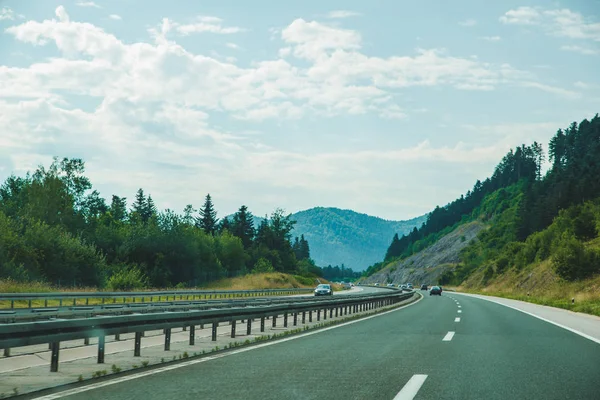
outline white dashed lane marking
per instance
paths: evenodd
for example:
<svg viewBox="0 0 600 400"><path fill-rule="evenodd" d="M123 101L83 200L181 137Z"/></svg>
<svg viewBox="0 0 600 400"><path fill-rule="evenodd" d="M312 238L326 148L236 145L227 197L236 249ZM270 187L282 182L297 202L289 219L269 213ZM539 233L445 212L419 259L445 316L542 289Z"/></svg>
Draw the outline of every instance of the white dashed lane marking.
<svg viewBox="0 0 600 400"><path fill-rule="evenodd" d="M419 390L427 378L428 375L418 374L414 374L411 378L404 386L398 394L394 398L394 400L412 400L417 394Z"/></svg>

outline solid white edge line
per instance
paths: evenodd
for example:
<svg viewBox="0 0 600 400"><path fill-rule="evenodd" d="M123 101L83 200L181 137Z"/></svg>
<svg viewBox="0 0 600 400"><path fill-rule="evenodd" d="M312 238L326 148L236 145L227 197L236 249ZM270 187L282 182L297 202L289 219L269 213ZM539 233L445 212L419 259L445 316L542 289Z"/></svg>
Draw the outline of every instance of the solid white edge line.
<svg viewBox="0 0 600 400"><path fill-rule="evenodd" d="M462 313L462 310L459 309L457 312L460 313Z"/></svg>
<svg viewBox="0 0 600 400"><path fill-rule="evenodd" d="M112 379L104 382L93 384L48 395L31 398L37 400L51 400L69 396L135 379L160 373L201 363L233 355L289 341L298 339L363 321L395 312L416 304L424 298L420 293L420 298L410 303L394 309L359 319L305 333L290 337L256 345L252 345L248 347L212 356L207 356L199 359L154 369L150 371L140 372L140 373L119 378Z"/></svg>
<svg viewBox="0 0 600 400"><path fill-rule="evenodd" d="M460 304L459 306L458 304L458 308L461 308Z"/></svg>
<svg viewBox="0 0 600 400"><path fill-rule="evenodd" d="M455 334L455 332L453 331L449 331L445 336L443 339L443 341L451 341L453 337Z"/></svg>
<svg viewBox="0 0 600 400"><path fill-rule="evenodd" d="M455 320L455 322L460 322L460 317L456 317Z"/></svg>
<svg viewBox="0 0 600 400"><path fill-rule="evenodd" d="M393 400L412 400L416 395L428 376L423 374L414 374L411 378L404 386L399 393L395 396Z"/></svg>
<svg viewBox="0 0 600 400"><path fill-rule="evenodd" d="M459 293L459 294L495 303L512 309L523 313L546 322L569 331L592 341L596 343L600 344L600 339L593 337L575 329L566 326L561 324L547 319L543 317L539 316L527 311L522 310L516 307L501 303L495 300L464 293ZM536 303L530 303L535 304Z"/></svg>

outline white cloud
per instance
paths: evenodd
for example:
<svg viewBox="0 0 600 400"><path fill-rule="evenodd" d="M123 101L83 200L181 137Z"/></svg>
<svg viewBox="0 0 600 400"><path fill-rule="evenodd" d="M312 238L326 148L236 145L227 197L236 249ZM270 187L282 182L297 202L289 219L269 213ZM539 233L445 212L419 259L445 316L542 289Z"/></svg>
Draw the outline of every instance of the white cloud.
<svg viewBox="0 0 600 400"><path fill-rule="evenodd" d="M341 19L356 16L360 16L361 14L357 12L346 10L336 10L329 12L327 16L331 19Z"/></svg>
<svg viewBox="0 0 600 400"><path fill-rule="evenodd" d="M600 50L598 49L594 49L586 47L584 47L576 45L563 45L562 47L561 45L561 50L579 53L583 55L596 55L600 54Z"/></svg>
<svg viewBox="0 0 600 400"><path fill-rule="evenodd" d="M499 18L500 22L507 24L512 24L529 25L538 24L541 20L541 16L540 12L536 9L531 7L523 6L516 9L507 11L506 13Z"/></svg>
<svg viewBox="0 0 600 400"><path fill-rule="evenodd" d="M87 7L100 8L102 7L92 1L80 1L75 3L78 6L83 7Z"/></svg>
<svg viewBox="0 0 600 400"><path fill-rule="evenodd" d="M574 82L574 86L581 89L588 89L592 86L591 85L581 81L576 81L578 82Z"/></svg>
<svg viewBox="0 0 600 400"><path fill-rule="evenodd" d="M229 42L225 44L228 48L235 49L235 50L240 49L240 46L234 43Z"/></svg>
<svg viewBox="0 0 600 400"><path fill-rule="evenodd" d="M541 8L525 7L520 7L514 10L510 10L500 17L499 20L506 24L538 26L548 35L576 39L587 39L595 41L600 41L600 22L595 22L585 18L582 14L566 9L558 9L546 10Z"/></svg>
<svg viewBox="0 0 600 400"><path fill-rule="evenodd" d="M110 19L115 20L122 20L122 17L120 15L114 14L110 14L109 17Z"/></svg>
<svg viewBox="0 0 600 400"><path fill-rule="evenodd" d="M308 22L302 19L295 19L289 26L282 30L281 37L285 42L294 46L294 54L296 57L314 60L325 57L327 52L333 50L350 50L360 48L361 36L355 31L331 27L314 21Z"/></svg>
<svg viewBox="0 0 600 400"><path fill-rule="evenodd" d="M222 26L222 19L212 16L197 16L194 22L187 24L183 24L173 23L173 28L182 35L187 35L195 33L203 33L205 32L219 34L233 34L243 32L243 28L233 26L227 27Z"/></svg>
<svg viewBox="0 0 600 400"><path fill-rule="evenodd" d="M15 19L15 15L12 9L11 9L7 7L2 7L0 10L0 21L5 20L13 20Z"/></svg>
<svg viewBox="0 0 600 400"><path fill-rule="evenodd" d="M494 42L499 41L501 40L500 36L483 36L482 39L488 41Z"/></svg>
<svg viewBox="0 0 600 400"><path fill-rule="evenodd" d="M569 99L577 99L581 97L581 93L573 91L536 82L523 82L522 86L531 88L535 88L549 93L556 94L562 97Z"/></svg>
<svg viewBox="0 0 600 400"><path fill-rule="evenodd" d="M57 7L55 14L59 19L62 22L68 23L69 21L69 17L64 7L62 6Z"/></svg>
<svg viewBox="0 0 600 400"><path fill-rule="evenodd" d="M22 167L48 159L53 155L78 156L87 160L91 178L95 184L126 195L141 186L151 193L163 194L164 202L182 206L192 198L201 198L197 184L200 175L203 185L223 201L237 204L244 196L232 187L266 185L263 201L284 196L272 188L284 186L304 191L303 196L317 196L327 187L336 198L346 198L366 203L363 192L372 187L379 193L388 193L380 185L382 175L403 168L408 174L411 162L437 162L455 165L496 162L505 149L505 143L474 146L458 143L444 147L427 141L403 149L384 151L373 150L329 152L314 154L278 150L261 142L261 135L231 134L222 119L242 120L247 129L264 126L253 122L275 120L293 122L305 118L374 114L382 118L401 119L416 111L414 105L406 107L397 102L406 87L449 87L465 90L491 90L501 85L516 85L536 80L531 75L505 64L492 64L469 58L456 57L441 49L417 49L413 54L383 58L363 53L361 35L356 31L300 19L277 31L282 42L278 57L240 64L233 58L223 59L189 51L169 36L185 25L166 19L150 31L152 38L147 42L126 42L93 24L73 21L63 6L56 8L56 18L40 21L29 21L6 29L7 34L24 43L55 47L60 55L25 66L0 66L0 132L7 132L0 139L0 158ZM200 17L195 22L224 28L218 17ZM86 107L70 98L72 94L94 103ZM532 87L565 95L554 88L538 83Z"/></svg>
<svg viewBox="0 0 600 400"><path fill-rule="evenodd" d="M471 27L477 25L477 21L473 19L469 19L459 22L459 25L467 27Z"/></svg>

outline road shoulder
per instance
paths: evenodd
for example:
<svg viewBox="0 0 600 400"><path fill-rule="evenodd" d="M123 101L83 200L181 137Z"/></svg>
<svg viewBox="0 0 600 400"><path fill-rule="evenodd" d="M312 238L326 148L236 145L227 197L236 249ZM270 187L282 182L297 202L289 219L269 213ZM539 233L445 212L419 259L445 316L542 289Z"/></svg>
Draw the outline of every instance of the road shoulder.
<svg viewBox="0 0 600 400"><path fill-rule="evenodd" d="M499 297L457 292L453 292L453 294L478 298L496 303L504 306L509 307L568 330L595 342L600 344L600 317L582 313L575 312L558 308L526 302L518 300L508 299Z"/></svg>

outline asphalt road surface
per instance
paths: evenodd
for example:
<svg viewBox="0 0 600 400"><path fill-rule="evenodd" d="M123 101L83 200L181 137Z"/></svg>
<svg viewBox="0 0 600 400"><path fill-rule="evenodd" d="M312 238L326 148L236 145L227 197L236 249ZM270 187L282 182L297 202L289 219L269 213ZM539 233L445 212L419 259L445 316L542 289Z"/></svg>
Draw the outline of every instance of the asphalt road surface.
<svg viewBox="0 0 600 400"><path fill-rule="evenodd" d="M444 293L442 297L425 295L418 303L371 318L280 342L271 342L261 347L234 350L231 354L201 361L197 359L184 366L144 372L140 378L122 377L100 387L90 386L73 390L80 392L67 395L67 399L155 400L178 399L410 399L600 399L600 345L566 330L506 307L477 298Z"/></svg>

